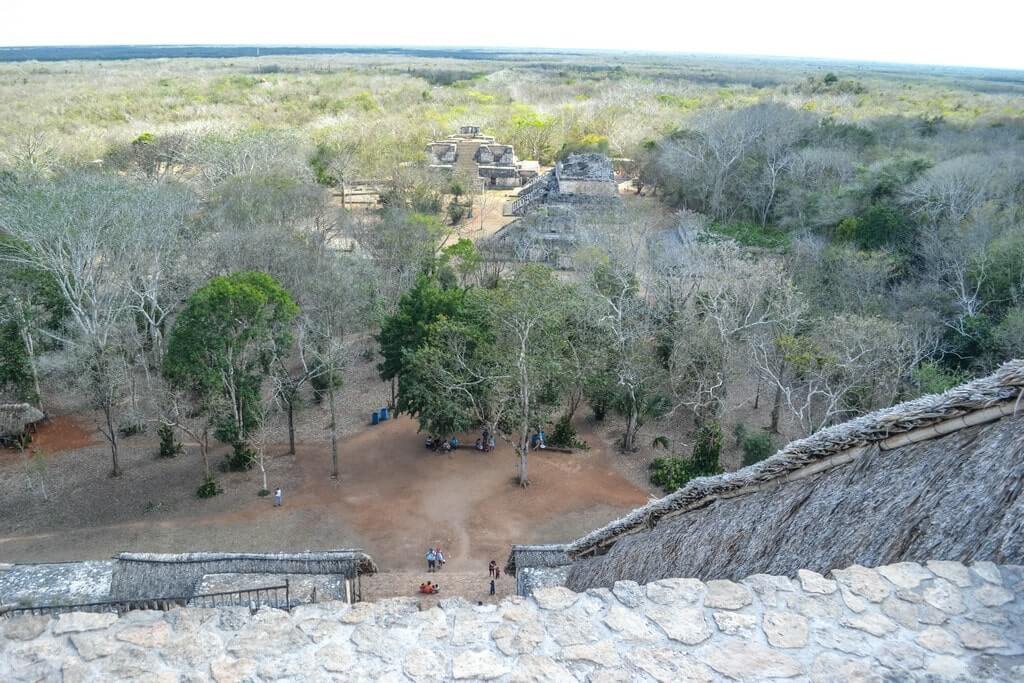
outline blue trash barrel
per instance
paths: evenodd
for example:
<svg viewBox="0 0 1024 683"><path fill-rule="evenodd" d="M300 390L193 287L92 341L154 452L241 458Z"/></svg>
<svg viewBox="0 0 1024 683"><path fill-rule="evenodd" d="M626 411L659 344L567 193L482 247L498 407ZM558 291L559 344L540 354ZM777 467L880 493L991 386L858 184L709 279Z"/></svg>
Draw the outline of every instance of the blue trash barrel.
<svg viewBox="0 0 1024 683"><path fill-rule="evenodd" d="M380 421L385 421L389 419L388 411L388 407L384 407L379 410L380 416Z"/></svg>
<svg viewBox="0 0 1024 683"><path fill-rule="evenodd" d="M376 426L379 422L379 415L376 411L372 413L371 418L371 424Z"/></svg>

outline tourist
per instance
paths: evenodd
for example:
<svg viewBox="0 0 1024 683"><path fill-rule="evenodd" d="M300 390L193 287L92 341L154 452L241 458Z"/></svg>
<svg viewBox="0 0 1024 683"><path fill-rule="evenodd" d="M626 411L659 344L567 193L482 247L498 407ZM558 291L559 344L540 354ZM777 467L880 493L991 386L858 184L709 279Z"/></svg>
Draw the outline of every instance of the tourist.
<svg viewBox="0 0 1024 683"><path fill-rule="evenodd" d="M539 433L533 433L530 437L530 445L531 449L537 449L540 438Z"/></svg>
<svg viewBox="0 0 1024 683"><path fill-rule="evenodd" d="M440 570L446 562L444 555L440 547L435 548L435 555L437 563L437 569Z"/></svg>
<svg viewBox="0 0 1024 683"><path fill-rule="evenodd" d="M425 441L425 447L430 450L434 450L434 439L430 436L428 436Z"/></svg>
<svg viewBox="0 0 1024 683"><path fill-rule="evenodd" d="M485 428L482 433L482 437L483 449L485 453L489 450L490 438L489 431Z"/></svg>
<svg viewBox="0 0 1024 683"><path fill-rule="evenodd" d="M450 446L452 451L456 450L458 446L458 441L457 437L453 435L450 440Z"/></svg>
<svg viewBox="0 0 1024 683"><path fill-rule="evenodd" d="M451 446L450 442L446 441L442 441L441 451L444 453L450 453L451 451Z"/></svg>
<svg viewBox="0 0 1024 683"><path fill-rule="evenodd" d="M274 493L274 507L280 507L282 504L282 498L283 496L281 488L277 488Z"/></svg>
<svg viewBox="0 0 1024 683"><path fill-rule="evenodd" d="M494 577L496 573L497 569L497 564L495 560L491 560L489 564L489 577Z"/></svg>
<svg viewBox="0 0 1024 683"><path fill-rule="evenodd" d="M490 595L493 596L496 594L496 589L495 580L493 577L490 581Z"/></svg>
<svg viewBox="0 0 1024 683"><path fill-rule="evenodd" d="M435 571L436 563L436 554L433 548L429 548L425 556L427 561L428 567L428 572L432 572Z"/></svg>
<svg viewBox="0 0 1024 683"><path fill-rule="evenodd" d="M483 451L482 439L478 438L475 443L475 449L479 451Z"/></svg>
<svg viewBox="0 0 1024 683"><path fill-rule="evenodd" d="M542 430L540 430L538 435L539 439L539 448L544 449L546 448L546 433Z"/></svg>
<svg viewBox="0 0 1024 683"><path fill-rule="evenodd" d="M489 445L489 449L493 451L496 447L496 443L495 439L493 435L491 435L490 438Z"/></svg>

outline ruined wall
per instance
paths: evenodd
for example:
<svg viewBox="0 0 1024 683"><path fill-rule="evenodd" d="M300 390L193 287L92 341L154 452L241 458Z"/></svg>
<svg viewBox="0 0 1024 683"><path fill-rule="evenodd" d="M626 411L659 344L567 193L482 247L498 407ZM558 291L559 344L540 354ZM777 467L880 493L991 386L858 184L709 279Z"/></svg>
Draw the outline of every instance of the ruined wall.
<svg viewBox="0 0 1024 683"><path fill-rule="evenodd" d="M1024 567L931 562L925 566L907 563L875 569L835 570L833 579L802 570L796 579L759 575L738 582L667 579L643 587L628 581L578 594L561 587L539 588L532 598L511 597L498 605L473 606L455 597L422 612L411 598L350 606L338 603L303 606L291 612L264 609L253 615L246 609L180 609L169 612L132 612L120 618L109 614L64 614L58 618L20 617L0 621L0 681L214 680L219 682L280 679L310 681L338 680L667 681L762 680L776 677L816 681L857 680L1024 680Z"/></svg>

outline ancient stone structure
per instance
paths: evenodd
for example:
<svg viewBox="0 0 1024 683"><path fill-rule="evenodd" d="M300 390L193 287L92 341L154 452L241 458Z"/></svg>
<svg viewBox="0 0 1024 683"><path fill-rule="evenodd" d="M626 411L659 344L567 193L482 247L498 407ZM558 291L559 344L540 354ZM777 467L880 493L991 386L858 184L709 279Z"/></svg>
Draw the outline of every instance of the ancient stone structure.
<svg viewBox="0 0 1024 683"><path fill-rule="evenodd" d="M450 135L445 139L427 144L428 162L431 169L459 174L466 178L481 178L489 188L511 188L520 186L538 175L536 163L518 161L512 145L496 143L495 138L481 134L479 126L462 126L457 134Z"/></svg>
<svg viewBox="0 0 1024 683"><path fill-rule="evenodd" d="M756 574L738 582L724 580L666 579L643 586L627 581L578 594L562 587L538 589L532 598L512 597L497 605L474 606L457 597L421 612L412 598L357 604L330 603L302 606L291 610L231 608L132 612L125 614L70 613L54 617L16 617L0 620L0 681L216 681L220 683L267 680L318 681L730 681L796 680L801 681L1024 681L1024 568L986 563L927 562L898 564L872 569L854 566L825 575L800 570L795 578Z"/></svg>

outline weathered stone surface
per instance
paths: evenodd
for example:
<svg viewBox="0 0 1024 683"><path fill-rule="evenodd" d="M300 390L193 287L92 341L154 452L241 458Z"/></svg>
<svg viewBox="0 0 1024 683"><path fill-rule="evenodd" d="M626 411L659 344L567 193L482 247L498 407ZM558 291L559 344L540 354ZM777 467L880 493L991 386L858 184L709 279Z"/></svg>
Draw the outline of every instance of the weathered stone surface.
<svg viewBox="0 0 1024 683"><path fill-rule="evenodd" d="M560 586L544 587L536 589L533 594L533 598L541 609L554 610L561 610L575 603L579 595L568 589Z"/></svg>
<svg viewBox="0 0 1024 683"><path fill-rule="evenodd" d="M101 657L107 657L117 652L121 645L118 641L113 638L109 632L84 632L70 635L70 640L80 657L85 661L92 661Z"/></svg>
<svg viewBox="0 0 1024 683"><path fill-rule="evenodd" d="M781 648L801 648L807 646L809 633L809 625L805 618L795 613L782 611L768 611L763 618L763 627L766 638L771 645Z"/></svg>
<svg viewBox="0 0 1024 683"><path fill-rule="evenodd" d="M722 609L740 609L753 603L750 591L745 586L726 580L713 580L707 582L704 603L706 607Z"/></svg>
<svg viewBox="0 0 1024 683"><path fill-rule="evenodd" d="M56 635L102 629L111 625L117 621L117 615L112 613L62 613L52 627L52 632Z"/></svg>
<svg viewBox="0 0 1024 683"><path fill-rule="evenodd" d="M452 674L455 679L477 679L490 680L498 678L506 674L510 668L505 662L492 652L485 650L472 650L459 653L454 656L452 666Z"/></svg>
<svg viewBox="0 0 1024 683"><path fill-rule="evenodd" d="M714 670L730 678L743 681L758 681L767 679L796 677L802 673L802 668L798 660L786 654L749 641L729 641L721 645L706 646L697 652L697 657Z"/></svg>
<svg viewBox="0 0 1024 683"><path fill-rule="evenodd" d="M878 572L898 588L903 589L912 589L917 587L923 581L932 578L932 574L917 563L904 562L877 568Z"/></svg>
<svg viewBox="0 0 1024 683"><path fill-rule="evenodd" d="M757 618L753 615L730 611L715 611L713 614L713 619L721 632L727 635L748 635L752 633L757 625Z"/></svg>
<svg viewBox="0 0 1024 683"><path fill-rule="evenodd" d="M631 641L652 642L657 639L658 635L647 618L633 611L614 604L609 610L604 622L610 629L618 633L621 639Z"/></svg>
<svg viewBox="0 0 1024 683"><path fill-rule="evenodd" d="M828 579L817 573L809 570L802 569L798 571L798 577L804 591L812 593L825 594L833 594L837 589L837 584L835 581Z"/></svg>
<svg viewBox="0 0 1024 683"><path fill-rule="evenodd" d="M597 642L567 647L562 650L561 657L566 660L580 660L590 662L607 668L620 666L621 661L614 643L608 640Z"/></svg>
<svg viewBox="0 0 1024 683"><path fill-rule="evenodd" d="M963 623L952 626L953 630L958 634L964 647L969 649L980 650L1001 648L1006 646L1007 642L998 632L986 627L971 623Z"/></svg>
<svg viewBox="0 0 1024 683"><path fill-rule="evenodd" d="M915 641L923 647L933 652L944 654L954 654L961 651L957 638L952 634L945 630L939 627L930 627L925 629L915 637Z"/></svg>
<svg viewBox="0 0 1024 683"><path fill-rule="evenodd" d="M959 615L965 611L966 607L959 589L952 583L944 579L936 579L932 585L923 590L923 599L931 606L949 615Z"/></svg>
<svg viewBox="0 0 1024 683"><path fill-rule="evenodd" d="M3 625L3 635L10 640L31 640L42 634L47 628L51 620L49 616L41 616L27 615L8 619L2 621Z"/></svg>
<svg viewBox="0 0 1024 683"><path fill-rule="evenodd" d="M652 605L647 608L646 615L660 627L670 639L690 645L698 644L711 637L712 632L702 609L698 608L684 608L661 605Z"/></svg>
<svg viewBox="0 0 1024 683"><path fill-rule="evenodd" d="M961 588L970 586L971 582L969 569L960 562L950 561L945 561L931 560L926 563L927 568L937 576L946 580Z"/></svg>
<svg viewBox="0 0 1024 683"><path fill-rule="evenodd" d="M646 588L646 596L650 601L661 605L676 604L682 604L693 605L698 604L706 592L705 584L696 579L678 579L664 579L648 584Z"/></svg>
<svg viewBox="0 0 1024 683"><path fill-rule="evenodd" d="M509 622L505 622L496 626L491 635L499 650L504 654L510 656L533 653L544 640L545 633L539 622L529 622L519 625Z"/></svg>
<svg viewBox="0 0 1024 683"><path fill-rule="evenodd" d="M883 676L872 670L870 664L863 660L850 659L833 653L824 653L815 658L810 671L810 680L814 683L833 683L840 680L846 683L880 683L885 680Z"/></svg>
<svg viewBox="0 0 1024 683"><path fill-rule="evenodd" d="M1014 596L1012 592L1002 587L989 584L983 586L973 591L974 598L981 604L987 607L999 607L1013 600Z"/></svg>
<svg viewBox="0 0 1024 683"><path fill-rule="evenodd" d="M852 615L840 621L841 625L851 628L866 632L878 637L883 636L896 630L897 626L895 622L882 614L874 613Z"/></svg>
<svg viewBox="0 0 1024 683"><path fill-rule="evenodd" d="M645 595L644 589L637 583L633 581L616 581L613 586L612 593L625 607L634 608L640 606L643 602Z"/></svg>
<svg viewBox="0 0 1024 683"><path fill-rule="evenodd" d="M1003 584L1002 576L998 567L995 563L988 561L977 561L972 563L970 568L972 573L988 583L999 585Z"/></svg>
<svg viewBox="0 0 1024 683"><path fill-rule="evenodd" d="M445 680L447 676L447 663L445 657L440 652L420 647L410 650L405 656L403 662L403 672L411 679L417 683L425 683Z"/></svg>
<svg viewBox="0 0 1024 683"><path fill-rule="evenodd" d="M385 601L372 606L316 605L288 611L236 609L130 613L126 615L64 615L63 620L17 617L0 621L0 681L194 681L399 681L483 680L612 682L639 680L680 681L798 679L803 681L1016 680L1024 679L1024 600L1024 570L1009 566L993 568L969 568L970 587L958 588L961 570L955 563L938 566L947 576L924 577L912 564L874 570L855 568L836 583L806 572L800 581L765 575L707 586L693 580L664 581L647 588L624 583L615 590L594 589L577 596L551 590L545 609L533 599L509 598L498 605L478 606L449 597L442 606L414 612L409 600ZM875 590L877 580L889 591Z"/></svg>
<svg viewBox="0 0 1024 683"><path fill-rule="evenodd" d="M634 650L627 655L627 660L634 667L646 673L657 681L665 683L687 682L700 683L708 683L714 680L713 672L690 656L668 648L646 648Z"/></svg>
<svg viewBox="0 0 1024 683"><path fill-rule="evenodd" d="M246 658L238 659L226 657L221 657L211 661L210 668L212 677L218 683L240 683L253 680L256 670L256 663L251 659Z"/></svg>
<svg viewBox="0 0 1024 683"><path fill-rule="evenodd" d="M880 602L892 592L891 585L875 570L870 569L857 565L843 570L838 569L832 570L832 574L840 584L846 586L851 592L872 602Z"/></svg>
<svg viewBox="0 0 1024 683"><path fill-rule="evenodd" d="M576 680L571 673L562 665L550 657L541 655L525 655L517 659L515 668L508 678L509 683L559 683Z"/></svg>

